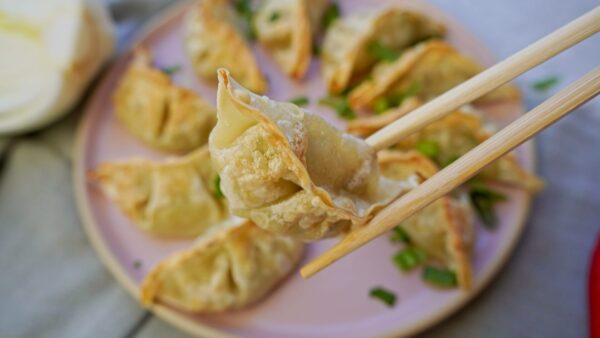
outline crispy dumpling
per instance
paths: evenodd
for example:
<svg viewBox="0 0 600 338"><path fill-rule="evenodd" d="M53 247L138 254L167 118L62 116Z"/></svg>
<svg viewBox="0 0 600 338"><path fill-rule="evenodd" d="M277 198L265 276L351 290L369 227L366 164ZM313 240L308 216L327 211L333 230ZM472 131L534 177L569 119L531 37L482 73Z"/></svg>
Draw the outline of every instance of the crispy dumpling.
<svg viewBox="0 0 600 338"><path fill-rule="evenodd" d="M235 12L230 0L199 0L194 8L189 11L184 20L184 42L187 53L193 67L198 77L211 81L215 81L217 68L224 67L229 69L243 85L258 93L266 93L268 84L261 71L250 47L242 34L242 29L249 29L249 27L243 27L243 22Z"/></svg>
<svg viewBox="0 0 600 338"><path fill-rule="evenodd" d="M402 54L399 58L392 62L381 62L373 70L371 78L363 82L349 93L349 103L356 108L364 108L371 107L377 99L391 99L395 95L401 95L407 92L413 92L415 96L423 101L428 101L470 78L483 70L481 66L466 56L461 54L447 43L439 40L431 40L419 44ZM520 95L517 89L511 85L504 85L477 100L477 102L518 99Z"/></svg>
<svg viewBox="0 0 600 338"><path fill-rule="evenodd" d="M133 159L124 161L102 163L89 177L98 182L104 194L110 199L140 228L155 235L175 237L187 237L199 235L228 216L225 201L216 190L215 181L218 176L212 166L208 149L204 147L184 157L158 162L142 159Z"/></svg>
<svg viewBox="0 0 600 338"><path fill-rule="evenodd" d="M492 135L484 126L481 118L473 113L469 113L462 111L456 111L437 121L430 124L421 130L400 141L394 148L402 150L413 150L420 142L433 142L438 149L434 159L438 164L445 166L472 149ZM543 182L534 175L524 170L519 164L514 154L509 153L490 165L479 174L482 179L494 180L509 185L524 188L533 192L537 191L543 187Z"/></svg>
<svg viewBox="0 0 600 338"><path fill-rule="evenodd" d="M209 134L216 122L216 110L197 94L192 91L173 84L169 76L162 71L152 66L150 52L140 47L134 53L132 62L118 87L114 96L114 106L116 115L120 122L136 137L150 146L166 151L177 152L186 152L197 148L206 143Z"/></svg>
<svg viewBox="0 0 600 338"><path fill-rule="evenodd" d="M300 241L276 235L261 229L248 220L236 219L231 221L221 230L199 238L191 248L174 254L158 264L145 278L141 287L141 300L147 307L159 301L183 310L199 313L212 313L241 308L261 299L279 283L293 268L301 258L304 244Z"/></svg>
<svg viewBox="0 0 600 338"><path fill-rule="evenodd" d="M378 59L368 51L372 43L378 43L386 48L395 52L400 52L406 48L418 42L431 37L445 35L445 27L419 14L396 8L390 8L379 12L353 14L335 21L328 30L325 37L321 55L322 65L322 72L326 86L330 92L337 93L342 91L358 78L367 75Z"/></svg>
<svg viewBox="0 0 600 338"><path fill-rule="evenodd" d="M460 286L465 289L469 289L472 284L471 252L474 240L475 232L473 212L466 196L462 195L457 198L449 196L444 196L407 219L399 225L409 236L412 242L427 253L429 257L439 261L456 274L457 280ZM432 176L437 170L434 163L419 153L413 152L404 153L395 151L391 152L384 151L379 154L379 162L382 175L393 179L402 180L416 173L425 178Z"/></svg>
<svg viewBox="0 0 600 338"><path fill-rule="evenodd" d="M303 77L308 67L311 56L311 33L309 12L307 7L306 0L261 0L254 17L254 23L258 40L272 55L275 60L283 71L292 78L299 79Z"/></svg>
<svg viewBox="0 0 600 338"><path fill-rule="evenodd" d="M306 240L314 240L338 235L365 223L375 211L384 206L411 186L412 182L396 182L380 177L374 151L362 140L344 133L330 125L320 117L310 114L290 103L278 102L250 93L231 79L226 70L219 70L218 109L218 122L209 139L209 149L221 178L221 187L228 200L230 209L234 215L249 218L264 229Z"/></svg>

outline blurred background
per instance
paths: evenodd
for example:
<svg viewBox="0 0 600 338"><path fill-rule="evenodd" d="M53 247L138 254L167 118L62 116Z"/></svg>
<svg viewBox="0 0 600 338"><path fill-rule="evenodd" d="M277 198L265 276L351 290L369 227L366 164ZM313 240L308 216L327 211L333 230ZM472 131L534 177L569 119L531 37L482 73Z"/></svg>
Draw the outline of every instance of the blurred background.
<svg viewBox="0 0 600 338"><path fill-rule="evenodd" d="M71 173L74 137L85 99L94 86L89 87L75 98L78 103L63 117L49 125L10 135L0 133L0 337L187 337L184 333L155 317L137 304L105 269L88 242L82 229L74 201ZM596 98L537 137L538 172L549 184L535 199L523 238L509 261L488 288L465 308L420 336L430 337L582 337L587 335L587 277L588 265L600 224L600 184L597 179L600 165L600 100ZM533 0L523 1L429 0L474 32L489 47L498 59L506 57L598 5L595 0ZM600 64L600 36L595 36L522 76L516 82L523 91L527 107L532 108L562 87ZM146 21L177 1L154 0L105 1L115 25L116 47L110 58L114 58L127 49L136 33ZM544 94L531 88L532 83L550 77L558 79L557 85ZM0 61L9 48L0 44Z"/></svg>

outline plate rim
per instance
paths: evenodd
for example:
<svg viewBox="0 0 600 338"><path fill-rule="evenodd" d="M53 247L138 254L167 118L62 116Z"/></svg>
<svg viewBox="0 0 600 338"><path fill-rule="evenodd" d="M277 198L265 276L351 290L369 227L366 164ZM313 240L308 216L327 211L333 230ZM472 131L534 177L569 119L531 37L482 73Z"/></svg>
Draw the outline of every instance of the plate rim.
<svg viewBox="0 0 600 338"><path fill-rule="evenodd" d="M89 97L83 108L83 113L78 124L75 137L72 180L76 204L84 231L101 262L134 299L139 303L139 289L135 282L129 277L99 232L99 228L90 209L90 203L86 188L87 184L85 164L86 153L85 146L91 125L90 111L100 98L95 92L109 81L111 72L127 57L128 52L140 44L144 38L174 17L179 15L192 5L193 1L183 1L165 7L152 16L132 37L121 52L113 57L98 81L94 84ZM471 291L462 293L443 307L438 309L429 316L416 321L410 325L388 332L380 337L400 337L410 336L434 327L459 310L479 295L492 281L504 266L514 251L526 227L533 197L532 193L526 192L513 229L508 233L506 242L500 246L499 252L483 271L481 281ZM201 337L205 336L221 338L229 338L240 337L198 322L186 317L170 307L158 303L145 308L151 311L158 317L178 328L194 336ZM528 158L530 171L536 174L537 164L537 153L534 140L532 139L522 145ZM443 10L424 0L422 5L434 8L452 20L453 25L472 34L471 38L488 50L487 46L470 30ZM526 114L522 98L519 103Z"/></svg>

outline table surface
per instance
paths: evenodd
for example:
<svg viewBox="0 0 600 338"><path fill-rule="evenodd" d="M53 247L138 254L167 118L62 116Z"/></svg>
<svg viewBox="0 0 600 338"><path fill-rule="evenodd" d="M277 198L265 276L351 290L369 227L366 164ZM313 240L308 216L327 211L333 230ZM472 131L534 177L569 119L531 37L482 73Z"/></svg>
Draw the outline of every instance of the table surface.
<svg viewBox="0 0 600 338"><path fill-rule="evenodd" d="M40 131L16 137L0 139L0 337L188 337L184 333L172 327L139 306L113 278L100 262L84 234L75 205L71 180L74 134L82 111L79 105L69 116ZM596 181L600 165L600 100L596 98L537 137L539 172L549 185L536 198L523 237L512 256L493 283L465 308L442 323L423 333L422 337L581 337L587 335L586 286L588 262L600 223L600 183ZM430 0L476 33L499 58L506 57L599 4L594 0L515 0L493 1L461 0ZM529 89L534 81L553 75L559 76L561 86L574 80L598 65L600 58L600 36L596 36L524 75L517 82L523 90L528 107L534 107L548 96ZM164 0L111 0L111 5L117 24L120 52L126 49L133 35L143 22L170 3Z"/></svg>

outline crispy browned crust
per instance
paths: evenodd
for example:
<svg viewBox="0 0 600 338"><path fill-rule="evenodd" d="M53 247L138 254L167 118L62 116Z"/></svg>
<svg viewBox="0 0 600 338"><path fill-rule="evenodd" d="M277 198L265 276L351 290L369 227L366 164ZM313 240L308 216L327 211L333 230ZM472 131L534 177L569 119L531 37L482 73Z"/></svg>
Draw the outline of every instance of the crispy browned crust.
<svg viewBox="0 0 600 338"><path fill-rule="evenodd" d="M142 46L134 51L131 63L113 96L113 105L117 118L130 133L149 146L164 151L180 153L190 151L201 146L207 142L209 132L216 123L216 110L200 96L191 90L175 85L168 75L153 66L150 52Z"/></svg>
<svg viewBox="0 0 600 338"><path fill-rule="evenodd" d="M150 271L143 280L140 290L140 301L144 306L151 307L160 301L180 309L196 313L216 313L247 306L261 299L278 285L281 280L290 273L302 256L303 244L299 241L277 236L261 229L248 220L232 220L218 232L199 239L191 248L175 253L163 260ZM231 276L226 284L208 285L211 279L204 276L198 277L199 271L224 276ZM194 262L204 262L202 257L210 259L216 252L222 254L218 257L220 264L206 266L194 266ZM268 252L260 248L261 244L270 248ZM185 270L190 268L191 263L193 271ZM199 292L195 290L202 290L206 293ZM215 288L210 292L211 287Z"/></svg>

